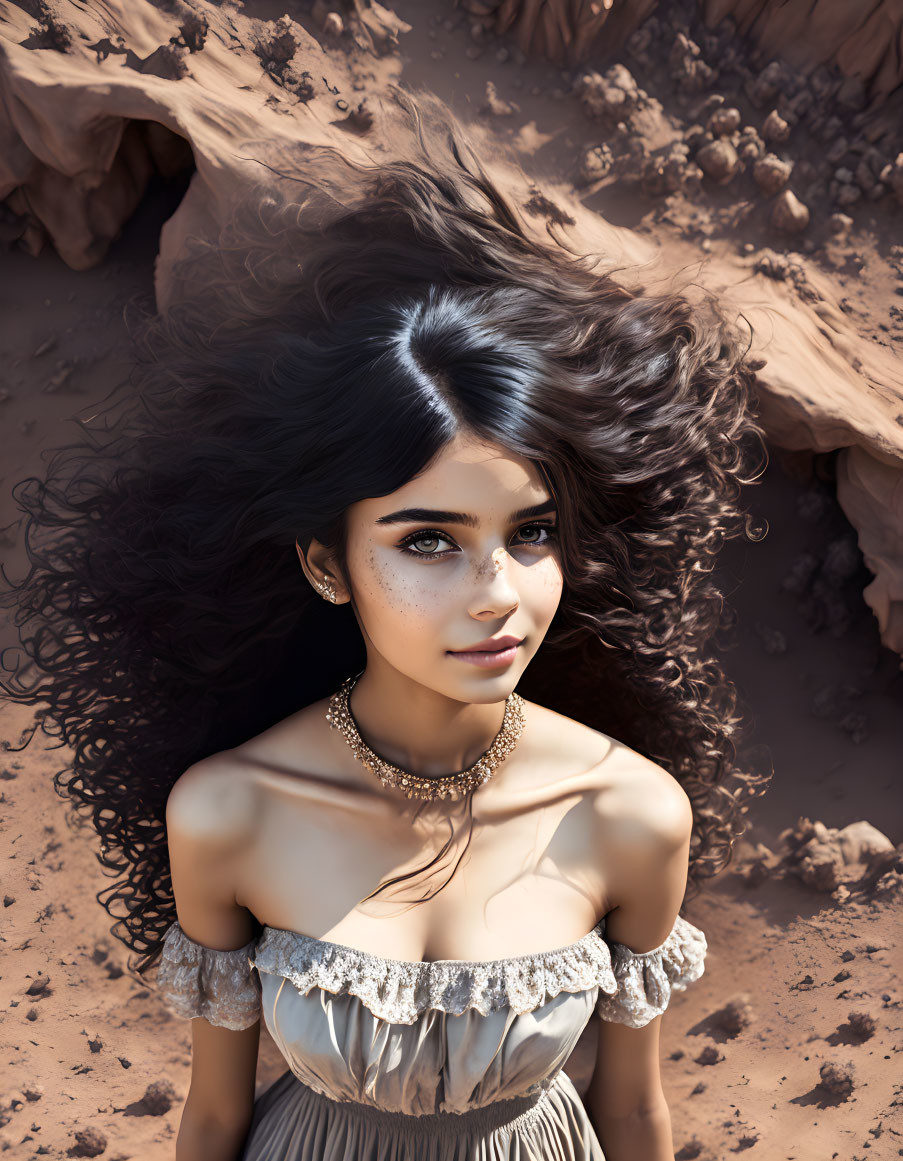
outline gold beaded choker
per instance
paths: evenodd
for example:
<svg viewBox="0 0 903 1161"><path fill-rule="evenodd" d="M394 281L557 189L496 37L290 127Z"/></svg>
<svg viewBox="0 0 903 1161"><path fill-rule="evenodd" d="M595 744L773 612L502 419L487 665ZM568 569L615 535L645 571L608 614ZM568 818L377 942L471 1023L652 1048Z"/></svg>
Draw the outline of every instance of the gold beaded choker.
<svg viewBox="0 0 903 1161"><path fill-rule="evenodd" d="M497 768L517 744L525 723L523 698L513 691L506 700L502 726L488 750L469 768L458 773L434 778L418 776L390 763L375 753L361 737L350 709L350 694L360 674L345 679L337 692L331 696L326 718L331 727L339 729L358 760L372 771L385 787L402 791L407 797L428 800L461 798L489 780Z"/></svg>

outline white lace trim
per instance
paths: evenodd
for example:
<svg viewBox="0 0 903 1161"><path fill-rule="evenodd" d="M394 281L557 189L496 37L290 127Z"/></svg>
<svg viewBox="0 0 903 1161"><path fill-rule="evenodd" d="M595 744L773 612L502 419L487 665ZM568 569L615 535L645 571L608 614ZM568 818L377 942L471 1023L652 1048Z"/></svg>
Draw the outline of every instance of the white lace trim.
<svg viewBox="0 0 903 1161"><path fill-rule="evenodd" d="M227 950L209 948L194 941L183 932L177 920L166 932L156 977L156 985L165 1006L173 1015L187 1019L202 1017L212 1024L238 1031L251 1026L260 1018L261 988L259 978L254 973L248 958L256 943L253 939L242 948Z"/></svg>
<svg viewBox="0 0 903 1161"><path fill-rule="evenodd" d="M251 960L258 969L287 978L303 995L316 987L336 995L353 994L378 1018L397 1024L413 1024L425 1010L434 1009L456 1016L471 1008L483 1014L509 1008L517 1014L531 1012L562 992L581 992L600 986L613 993L617 987L608 948L595 929L565 948L508 959L482 962L453 960L412 962L388 959L289 930L267 927Z"/></svg>
<svg viewBox="0 0 903 1161"><path fill-rule="evenodd" d="M616 995L600 995L596 1009L602 1019L635 1027L645 1026L668 1007L672 992L683 990L703 974L707 943L704 933L679 915L670 934L660 947L644 953L638 953L615 941L610 941L613 957L613 969L618 982Z"/></svg>
<svg viewBox="0 0 903 1161"><path fill-rule="evenodd" d="M506 1008L518 1014L532 1012L560 993L600 989L595 1009L602 1018L640 1028L667 1008L673 991L681 990L703 974L707 945L704 933L678 915L669 937L657 948L640 953L604 937L605 921L572 945L546 952L485 962L450 960L415 962L392 960L297 932L266 926L261 937L238 949L226 951L204 947L187 937L176 920L167 932L156 982L169 1011L184 1018L203 1016L211 1023L234 1029L249 1027L260 1017L261 984L254 968L288 979L303 995L316 988L336 995L353 994L376 1016L390 1023L413 1024L425 1010L434 1009L456 1016L471 1008L483 1014Z"/></svg>

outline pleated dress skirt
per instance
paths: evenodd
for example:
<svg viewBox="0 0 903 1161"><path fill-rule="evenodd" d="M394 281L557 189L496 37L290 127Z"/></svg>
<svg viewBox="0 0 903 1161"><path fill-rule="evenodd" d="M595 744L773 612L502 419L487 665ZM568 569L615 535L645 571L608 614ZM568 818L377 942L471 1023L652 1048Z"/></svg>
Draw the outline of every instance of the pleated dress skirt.
<svg viewBox="0 0 903 1161"><path fill-rule="evenodd" d="M604 1156L581 1099L565 1073L558 1073L551 1085L537 1096L503 1100L465 1112L418 1115L387 1111L359 1102L335 1101L312 1090L287 1069L257 1100L241 1161L604 1161Z"/></svg>

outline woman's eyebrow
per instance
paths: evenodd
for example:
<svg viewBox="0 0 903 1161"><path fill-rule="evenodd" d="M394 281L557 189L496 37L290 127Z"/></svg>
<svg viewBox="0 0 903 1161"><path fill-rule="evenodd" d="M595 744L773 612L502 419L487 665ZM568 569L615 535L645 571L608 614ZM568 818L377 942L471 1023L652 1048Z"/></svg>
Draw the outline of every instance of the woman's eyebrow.
<svg viewBox="0 0 903 1161"><path fill-rule="evenodd" d="M473 527L479 527L479 520L472 515L460 512L425 508L405 508L378 518L375 523L379 525L389 525L412 522L432 522L448 524L461 524ZM507 521L512 523L550 513L557 513L557 508L553 500L549 500L512 512Z"/></svg>

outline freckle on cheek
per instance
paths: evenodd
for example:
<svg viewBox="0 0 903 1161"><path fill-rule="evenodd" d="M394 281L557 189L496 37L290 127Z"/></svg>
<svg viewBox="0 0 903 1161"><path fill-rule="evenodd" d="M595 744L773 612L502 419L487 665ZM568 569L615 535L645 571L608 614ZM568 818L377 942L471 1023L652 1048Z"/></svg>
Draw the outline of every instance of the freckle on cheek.
<svg viewBox="0 0 903 1161"><path fill-rule="evenodd" d="M379 560L375 551L372 547L367 549L367 560L369 568L369 574L385 596L387 604L391 607L405 608L408 603L392 582L387 566Z"/></svg>

